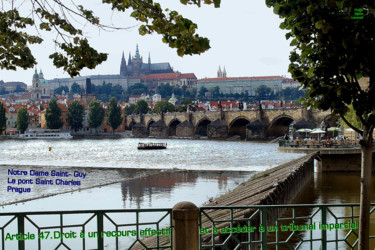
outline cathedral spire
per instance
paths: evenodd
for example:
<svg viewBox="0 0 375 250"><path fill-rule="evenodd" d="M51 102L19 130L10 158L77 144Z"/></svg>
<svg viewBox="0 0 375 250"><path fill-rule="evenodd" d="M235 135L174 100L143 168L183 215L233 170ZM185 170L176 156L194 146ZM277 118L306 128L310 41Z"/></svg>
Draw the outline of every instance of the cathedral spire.
<svg viewBox="0 0 375 250"><path fill-rule="evenodd" d="M141 58L140 57L138 46L138 43L136 46L136 51L135 58L137 59Z"/></svg>
<svg viewBox="0 0 375 250"><path fill-rule="evenodd" d="M128 66L129 65L131 65L131 53L129 52Z"/></svg>
<svg viewBox="0 0 375 250"><path fill-rule="evenodd" d="M227 76L226 70L224 65L224 67L222 77L224 78L228 77Z"/></svg>
<svg viewBox="0 0 375 250"><path fill-rule="evenodd" d="M124 53L123 51L122 56L120 67L120 75L121 75L125 76L127 72L126 65L125 56L124 58Z"/></svg>

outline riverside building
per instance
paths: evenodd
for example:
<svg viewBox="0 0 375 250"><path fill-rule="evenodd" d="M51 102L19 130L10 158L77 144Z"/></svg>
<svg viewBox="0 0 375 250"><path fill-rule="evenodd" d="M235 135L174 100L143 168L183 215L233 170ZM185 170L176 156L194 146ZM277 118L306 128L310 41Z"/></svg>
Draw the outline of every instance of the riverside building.
<svg viewBox="0 0 375 250"><path fill-rule="evenodd" d="M220 88L219 92L225 94L234 94L248 93L248 96L255 96L256 91L259 87L263 85L270 88L274 94L282 90L282 83L286 78L279 76L262 76L258 77L228 77L206 78L198 80L197 87L198 91L202 87L204 87L211 91L216 87Z"/></svg>

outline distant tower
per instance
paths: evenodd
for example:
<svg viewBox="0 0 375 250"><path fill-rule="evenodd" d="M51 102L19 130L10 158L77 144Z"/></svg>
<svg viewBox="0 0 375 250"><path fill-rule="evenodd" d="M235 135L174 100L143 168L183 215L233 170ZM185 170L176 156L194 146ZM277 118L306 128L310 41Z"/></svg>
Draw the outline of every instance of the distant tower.
<svg viewBox="0 0 375 250"><path fill-rule="evenodd" d="M39 76L37 72L37 71L36 67L35 70L32 81L32 87L34 88L38 88L39 86Z"/></svg>
<svg viewBox="0 0 375 250"><path fill-rule="evenodd" d="M136 46L136 53L134 57L132 59L132 72L133 76L140 76L142 68L143 60L139 53L138 44Z"/></svg>
<svg viewBox="0 0 375 250"><path fill-rule="evenodd" d="M128 65L129 67L132 63L131 58L131 54L129 51Z"/></svg>
<svg viewBox="0 0 375 250"><path fill-rule="evenodd" d="M222 78L223 76L223 74L221 70L221 69L220 65L219 68L217 72L217 78Z"/></svg>
<svg viewBox="0 0 375 250"><path fill-rule="evenodd" d="M123 51L122 56L120 67L120 75L126 76L127 74L126 62L124 57L124 53Z"/></svg>
<svg viewBox="0 0 375 250"><path fill-rule="evenodd" d="M228 77L227 76L226 70L224 65L223 74L222 72L222 77L224 78Z"/></svg>
<svg viewBox="0 0 375 250"><path fill-rule="evenodd" d="M37 69L35 69L35 71L33 75L32 84L32 88L31 92L32 94L31 99L34 101L40 100L43 98L49 98L50 94L50 88L47 80L44 79L44 76L42 71L41 69L39 74L37 73Z"/></svg>
<svg viewBox="0 0 375 250"><path fill-rule="evenodd" d="M86 78L86 93L81 95L81 99L88 105L89 105L91 101L96 99L96 95L92 93L91 79L90 78Z"/></svg>
<svg viewBox="0 0 375 250"><path fill-rule="evenodd" d="M134 58L136 59L140 59L139 48L138 49L138 44L136 44L136 53Z"/></svg>
<svg viewBox="0 0 375 250"><path fill-rule="evenodd" d="M148 62L148 74L150 74L151 70L151 60L150 53L149 51Z"/></svg>

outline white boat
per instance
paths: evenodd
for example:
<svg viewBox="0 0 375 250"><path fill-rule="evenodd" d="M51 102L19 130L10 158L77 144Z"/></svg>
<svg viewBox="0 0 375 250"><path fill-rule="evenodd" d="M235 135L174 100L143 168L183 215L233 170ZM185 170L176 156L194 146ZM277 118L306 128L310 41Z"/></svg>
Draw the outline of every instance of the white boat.
<svg viewBox="0 0 375 250"><path fill-rule="evenodd" d="M24 139L70 139L74 137L68 132L62 132L58 129L29 129L29 130L24 133L26 134L23 134L19 135L19 138Z"/></svg>

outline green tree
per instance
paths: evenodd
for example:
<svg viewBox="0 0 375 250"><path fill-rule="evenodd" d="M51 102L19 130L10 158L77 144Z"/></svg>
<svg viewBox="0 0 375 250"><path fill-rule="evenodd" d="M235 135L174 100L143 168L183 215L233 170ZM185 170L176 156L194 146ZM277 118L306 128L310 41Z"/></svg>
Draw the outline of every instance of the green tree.
<svg viewBox="0 0 375 250"><path fill-rule="evenodd" d="M105 111L100 101L96 100L92 100L89 105L89 110L88 121L90 126L96 129L97 128L101 126L102 124L103 118L104 120Z"/></svg>
<svg viewBox="0 0 375 250"><path fill-rule="evenodd" d="M124 110L125 115L130 115L135 113L136 104L135 106L135 104L131 104L127 106L126 106Z"/></svg>
<svg viewBox="0 0 375 250"><path fill-rule="evenodd" d="M137 83L133 85L128 87L127 92L129 94L138 95L143 93L147 94L148 92L148 87L141 83Z"/></svg>
<svg viewBox="0 0 375 250"><path fill-rule="evenodd" d="M71 127L72 130L73 128L75 132L76 131L82 128L83 128L84 110L84 105L79 102L80 101L75 100L68 105L68 112L67 114L69 123Z"/></svg>
<svg viewBox="0 0 375 250"><path fill-rule="evenodd" d="M63 122L60 118L62 113L61 109L58 105L56 99L52 99L49 103L49 104L46 110L45 115L46 122L47 128L52 129L59 129L62 127L63 123Z"/></svg>
<svg viewBox="0 0 375 250"><path fill-rule="evenodd" d="M19 85L17 85L14 91L15 93L20 92L25 92L25 89L23 88Z"/></svg>
<svg viewBox="0 0 375 250"><path fill-rule="evenodd" d="M177 96L181 97L183 93L182 94L182 89L179 87L174 87L173 90L173 94L174 92L175 96Z"/></svg>
<svg viewBox="0 0 375 250"><path fill-rule="evenodd" d="M188 105L191 111L192 109L192 100L189 98L184 99L181 103L181 107L179 109L180 112L186 112L187 110Z"/></svg>
<svg viewBox="0 0 375 250"><path fill-rule="evenodd" d="M159 94L163 97L165 98L171 96L173 91L173 87L168 84L161 84L163 85L159 86Z"/></svg>
<svg viewBox="0 0 375 250"><path fill-rule="evenodd" d="M267 5L274 8L274 12L284 19L279 28L288 30L286 38L292 38L291 45L295 47L290 56L289 71L295 80L299 81L306 90L305 106L312 107L324 110L331 109L334 113L339 114L347 125L363 136L360 142L362 154L361 179L359 246L360 250L369 249L370 199L373 131L375 124L375 7L374 1L353 1L349 0L335 1L318 0L313 2L304 1L266 0ZM346 119L345 115L349 110L352 105L357 117L361 122L362 128L357 127ZM368 81L361 88L359 81L361 77L368 77ZM363 15L363 19L353 19L358 9Z"/></svg>
<svg viewBox="0 0 375 250"><path fill-rule="evenodd" d="M218 98L220 94L220 87L219 86L215 86L212 91L213 93L213 98Z"/></svg>
<svg viewBox="0 0 375 250"><path fill-rule="evenodd" d="M18 109L17 115L16 126L19 131L21 131L21 133L24 133L28 127L29 123L28 113L26 108L22 107L23 108Z"/></svg>
<svg viewBox="0 0 375 250"><path fill-rule="evenodd" d="M206 88L202 86L199 91L199 95L200 97L204 97L206 92L208 92L207 88Z"/></svg>
<svg viewBox="0 0 375 250"><path fill-rule="evenodd" d="M266 99L270 96L272 92L271 88L268 87L264 85L259 86L255 91L256 95L256 96L258 100Z"/></svg>
<svg viewBox="0 0 375 250"><path fill-rule="evenodd" d="M149 111L148 104L145 100L141 99L137 100L135 109L135 113L138 114L145 114Z"/></svg>
<svg viewBox="0 0 375 250"><path fill-rule="evenodd" d="M112 128L113 131L117 129L120 125L122 121L121 112L121 107L119 106L115 97L112 97L109 102L108 106L107 115L107 119L108 123Z"/></svg>
<svg viewBox="0 0 375 250"><path fill-rule="evenodd" d="M175 106L167 101L160 101L158 102L157 102L154 108L154 112L159 113L164 112L162 113L168 112L172 112L176 111L176 110Z"/></svg>
<svg viewBox="0 0 375 250"><path fill-rule="evenodd" d="M0 87L0 95L10 94L9 93L9 92L5 90L5 88L4 87Z"/></svg>
<svg viewBox="0 0 375 250"><path fill-rule="evenodd" d="M361 121L357 115L356 114L355 110L354 110L352 105L349 105L349 109L345 114L344 116L347 121L354 126L358 128L362 129L362 125ZM340 120L340 124L342 127L349 128L348 124L343 121L345 120L341 119Z"/></svg>
<svg viewBox="0 0 375 250"><path fill-rule="evenodd" d="M75 82L71 85L71 92L74 94L80 94L81 92L81 88L79 84Z"/></svg>
<svg viewBox="0 0 375 250"><path fill-rule="evenodd" d="M61 95L63 91L67 94L69 92L69 88L66 86L61 86L57 88L55 90L54 88L54 93L57 94Z"/></svg>
<svg viewBox="0 0 375 250"><path fill-rule="evenodd" d="M0 39L0 69L14 70L18 67L25 69L34 67L37 63L29 47L33 44L41 44L43 40L41 34L48 32L55 32L58 36L53 38L54 45L58 47L57 51L49 56L56 67L62 68L72 77L78 75L83 68L93 69L108 58L106 53L100 53L91 47L85 33L89 25L103 29L119 29L123 28L104 25L94 12L83 5L64 3L60 1L48 0L44 1L32 0L27 4L13 6L13 1L3 1L0 13L0 26L3 34ZM155 33L160 34L163 42L168 44L172 48L176 48L179 56L203 53L210 48L209 40L196 34L197 26L194 22L185 18L176 11L170 10L151 0L147 1L115 0L102 0L103 4L109 4L113 11L124 12L129 12L130 16L143 23L139 28L139 33L143 35ZM184 4L192 4L200 6L202 0L180 0ZM221 0L206 0L202 3L209 4L214 3L215 7L219 7ZM32 28L38 28L37 32L26 32Z"/></svg>
<svg viewBox="0 0 375 250"><path fill-rule="evenodd" d="M0 102L0 135L2 135L5 130L6 132L6 111L4 107L2 102Z"/></svg>

